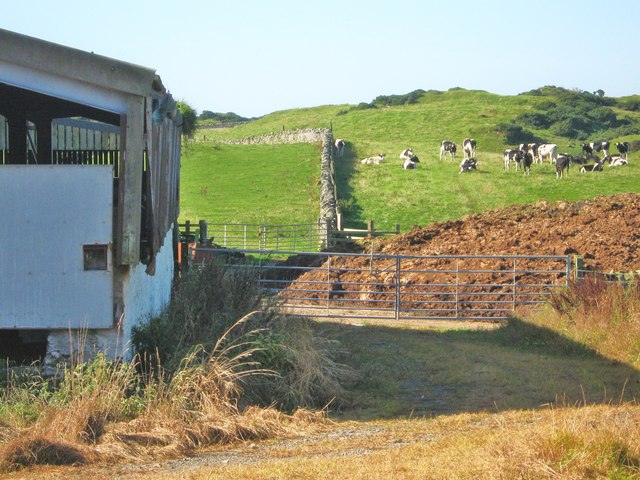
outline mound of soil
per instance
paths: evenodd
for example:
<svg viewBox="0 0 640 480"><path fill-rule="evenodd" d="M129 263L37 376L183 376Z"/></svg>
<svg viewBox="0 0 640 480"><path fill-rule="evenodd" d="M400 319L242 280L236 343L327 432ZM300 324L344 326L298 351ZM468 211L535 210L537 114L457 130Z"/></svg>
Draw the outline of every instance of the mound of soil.
<svg viewBox="0 0 640 480"><path fill-rule="evenodd" d="M585 269L602 272L619 271L627 272L640 269L640 194L619 194L571 203L563 201L552 202L542 201L532 205L518 205L467 216L458 220L435 223L425 227L416 227L407 233L383 239L375 239L373 252L379 254L417 256L439 256L434 258L410 258L402 260L400 283L404 303L410 306L412 301L421 308L436 308L443 297L427 296L425 285L439 285L439 294L459 299L462 292L469 301L503 301L513 293L509 285L517 283L563 284L566 280L566 260L532 259L515 260L499 259L448 259L446 255L541 255L579 255L583 257ZM386 308L392 307L396 281L393 258L331 257L331 263L298 277L281 296L291 299L304 297L307 304L337 298L356 306L370 303ZM541 291L533 285L517 288L521 294L537 295ZM520 270L541 272L536 280L524 280ZM464 284L464 292L455 287L455 283Z"/></svg>
<svg viewBox="0 0 640 480"><path fill-rule="evenodd" d="M640 269L640 194L618 194L575 202L556 201L551 203L543 200L531 205L518 205L467 216L459 220L435 223L421 228L417 227L404 234L375 242L375 253L422 255L562 255L577 254L584 257L586 268L603 271L626 271Z"/></svg>

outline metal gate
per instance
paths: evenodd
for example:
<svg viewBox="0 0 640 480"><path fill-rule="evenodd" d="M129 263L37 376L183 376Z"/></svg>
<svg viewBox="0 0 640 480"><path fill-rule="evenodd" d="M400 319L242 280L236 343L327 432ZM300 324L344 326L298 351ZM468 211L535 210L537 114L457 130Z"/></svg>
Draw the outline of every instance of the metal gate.
<svg viewBox="0 0 640 480"><path fill-rule="evenodd" d="M277 306L285 312L321 317L388 319L406 319L493 320L511 315L519 306L544 303L553 290L567 285L571 269L570 256L540 255L434 255L428 256L291 252L287 260L270 260L259 251L217 249L199 249L199 257L208 254L218 255L234 253L236 260L228 265L234 268L250 268L255 270L262 288L275 298ZM237 262L237 253L243 254L252 261Z"/></svg>

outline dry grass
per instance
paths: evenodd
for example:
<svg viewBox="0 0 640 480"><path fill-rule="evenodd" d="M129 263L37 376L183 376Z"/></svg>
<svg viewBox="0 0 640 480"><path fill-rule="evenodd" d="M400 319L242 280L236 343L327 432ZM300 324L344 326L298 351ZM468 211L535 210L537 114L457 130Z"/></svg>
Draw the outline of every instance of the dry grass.
<svg viewBox="0 0 640 480"><path fill-rule="evenodd" d="M187 472L190 480L208 480L238 478L250 480L287 478L308 479L567 479L602 478L632 479L640 477L640 446L636 440L640 432L640 406L628 405L567 407L488 414L462 414L431 419L399 420L358 424L351 422L337 426L337 430L329 434L320 434L304 440L261 444L243 453L237 450L216 453L216 464ZM171 480L185 477L186 472L152 469L134 478Z"/></svg>
<svg viewBox="0 0 640 480"><path fill-rule="evenodd" d="M210 353L198 347L186 358L178 371L167 380L162 374L147 377L147 382L141 388L135 364L114 364L101 357L68 371L60 386L51 396L34 423L24 427L2 428L9 440L0 448L0 467L5 471L38 464L81 464L95 462L133 461L142 458L165 458L188 454L203 446L269 438L274 436L287 437L321 429L328 424L325 413L301 411L286 415L272 408L238 408L241 392L239 382L244 377L269 373L250 369L252 349L237 343L225 344L226 334L220 338ZM137 399L140 409L134 415L125 410L132 398ZM130 390L136 386L141 389L140 395L131 395ZM239 323L246 321L247 315Z"/></svg>
<svg viewBox="0 0 640 480"><path fill-rule="evenodd" d="M568 288L553 295L548 308L528 317L532 323L550 328L580 343L593 349L603 356L630 364L640 368L640 283L627 284L616 282L606 282L595 276L589 275L583 279L571 283Z"/></svg>

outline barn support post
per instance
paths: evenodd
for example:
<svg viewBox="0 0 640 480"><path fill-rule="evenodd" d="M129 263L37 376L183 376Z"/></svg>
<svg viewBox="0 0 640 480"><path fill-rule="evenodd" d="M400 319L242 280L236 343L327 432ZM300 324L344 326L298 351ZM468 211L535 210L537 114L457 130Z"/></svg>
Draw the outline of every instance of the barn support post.
<svg viewBox="0 0 640 480"><path fill-rule="evenodd" d="M129 96L127 100L127 114L121 116L121 149L122 155L120 169L120 176L118 196L119 200L117 222L117 260L119 265L136 265L140 259L140 240L142 184L144 153L144 98L139 96Z"/></svg>

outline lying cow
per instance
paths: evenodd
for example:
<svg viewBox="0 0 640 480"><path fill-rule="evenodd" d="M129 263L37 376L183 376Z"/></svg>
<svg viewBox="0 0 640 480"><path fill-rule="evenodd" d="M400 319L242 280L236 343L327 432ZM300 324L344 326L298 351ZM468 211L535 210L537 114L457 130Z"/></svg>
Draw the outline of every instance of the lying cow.
<svg viewBox="0 0 640 480"><path fill-rule="evenodd" d="M455 143L447 140L441 141L440 156L440 160L442 160L444 154L445 159L448 152L450 156L450 160L455 160L456 150L457 152L457 147Z"/></svg>
<svg viewBox="0 0 640 480"><path fill-rule="evenodd" d="M400 159L405 160L411 158L413 155L414 157L414 152L412 148L410 148L402 151L399 156Z"/></svg>
<svg viewBox="0 0 640 480"><path fill-rule="evenodd" d="M365 158L361 160L361 164L373 164L378 165L382 163L384 159L385 155L386 154L378 154L377 156L369 157Z"/></svg>
<svg viewBox="0 0 640 480"><path fill-rule="evenodd" d="M415 169L420 161L418 157L414 155L410 157L405 159L403 163L403 168L406 169Z"/></svg>
<svg viewBox="0 0 640 480"><path fill-rule="evenodd" d="M580 170L581 173L594 172L601 172L603 169L603 165L602 161L597 161L593 164L587 165L583 165Z"/></svg>
<svg viewBox="0 0 640 480"><path fill-rule="evenodd" d="M478 169L477 168L477 159L473 157L469 158L467 158L462 161L460 165L460 174L467 172Z"/></svg>
<svg viewBox="0 0 640 480"><path fill-rule="evenodd" d="M606 157L602 160L608 162L608 166L610 167L614 167L626 165L628 164L628 162L627 158L626 158L621 155L610 155Z"/></svg>

